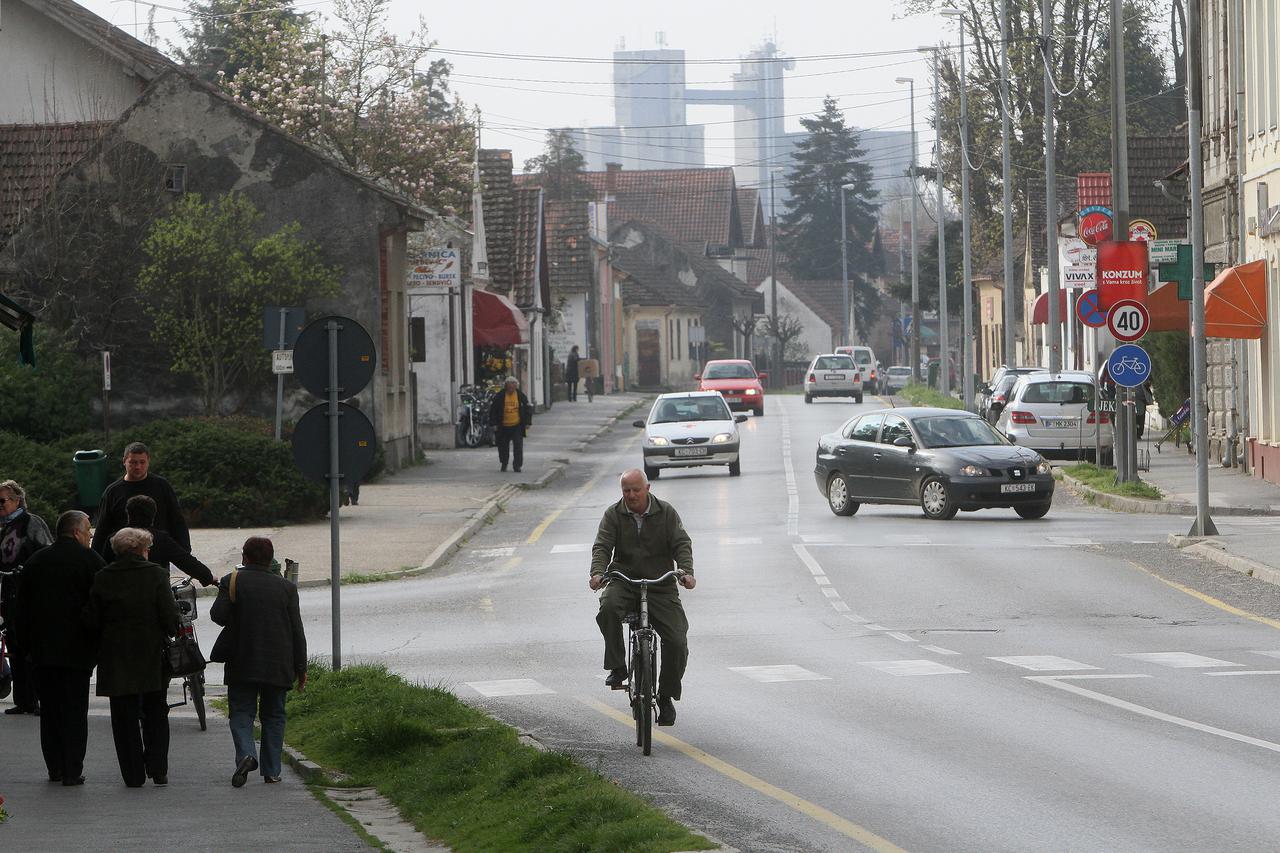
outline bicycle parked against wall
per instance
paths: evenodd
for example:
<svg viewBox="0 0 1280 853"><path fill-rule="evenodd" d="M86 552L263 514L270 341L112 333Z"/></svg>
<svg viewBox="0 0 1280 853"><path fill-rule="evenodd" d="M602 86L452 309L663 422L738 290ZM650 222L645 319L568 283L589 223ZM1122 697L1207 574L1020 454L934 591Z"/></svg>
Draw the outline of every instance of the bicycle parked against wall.
<svg viewBox="0 0 1280 853"><path fill-rule="evenodd" d="M639 611L623 617L629 629L627 668L628 672L627 690L636 726L637 744L646 756L651 755L652 727L657 711L657 692L659 637L656 631L649 623L648 588L677 578L683 573L674 569L655 579L634 579L615 570L604 573L604 579L621 581L640 587Z"/></svg>
<svg viewBox="0 0 1280 853"><path fill-rule="evenodd" d="M492 426L489 422L489 412L492 393L485 388L467 384L459 387L460 406L456 431L456 442L457 446L476 447L493 444L493 433Z"/></svg>

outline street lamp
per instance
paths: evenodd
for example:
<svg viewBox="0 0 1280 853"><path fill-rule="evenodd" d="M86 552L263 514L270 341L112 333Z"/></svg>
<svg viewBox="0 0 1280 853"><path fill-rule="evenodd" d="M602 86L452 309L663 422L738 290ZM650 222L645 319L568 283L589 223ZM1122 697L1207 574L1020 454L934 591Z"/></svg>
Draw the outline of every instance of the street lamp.
<svg viewBox="0 0 1280 853"><path fill-rule="evenodd" d="M920 344L921 338L918 269L917 211L915 178L917 149L915 126L914 95L914 79L907 77L897 77L895 83L909 85L909 107L911 115L911 154L908 172L911 200L910 212L911 234L911 301L912 305L911 362L911 375L914 383L921 382L920 369Z"/></svg>
<svg viewBox="0 0 1280 853"><path fill-rule="evenodd" d="M942 124L940 90L940 73L941 55L939 46L922 46L917 52L932 53L934 62L933 77L935 128L935 156L937 193L936 208L936 218L938 233L938 320L939 352L939 390L945 396L950 396L950 368L949 335L945 233L945 204L942 172L941 147Z"/></svg>
<svg viewBox="0 0 1280 853"><path fill-rule="evenodd" d="M853 303L851 299L849 281L847 261L847 238L846 191L857 188L852 184L842 184L840 188L841 218L841 244L843 292L843 312L841 341L844 346L854 344L851 335L856 335L856 322L852 319Z"/></svg>
<svg viewBox="0 0 1280 853"><path fill-rule="evenodd" d="M939 10L942 16L958 18L960 34L959 55L961 187L962 239L963 269L962 284L963 299L962 356L961 384L964 407L968 410L973 411L974 377L972 282L970 241L970 185L968 149L969 135L967 100L967 80L965 66L965 34L966 18L963 11L955 9Z"/></svg>

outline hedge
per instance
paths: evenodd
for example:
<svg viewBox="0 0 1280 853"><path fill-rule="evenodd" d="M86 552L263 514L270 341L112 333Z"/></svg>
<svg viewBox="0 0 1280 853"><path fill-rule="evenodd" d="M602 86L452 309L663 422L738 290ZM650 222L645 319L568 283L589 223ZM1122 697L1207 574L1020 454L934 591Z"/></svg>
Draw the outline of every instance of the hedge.
<svg viewBox="0 0 1280 853"><path fill-rule="evenodd" d="M147 443L152 456L152 471L168 479L178 493L183 510L191 526L218 527L258 526L311 520L322 516L328 505L326 488L303 478L293 461L290 443L273 441L271 423L249 418L189 419L160 420L116 433L104 448L101 434L82 433L44 445L11 433L0 433L0 458L7 461L2 477L16 479L27 491L31 510L51 522L63 509L78 508L72 456L76 450L102 449L107 453L109 479L115 480L122 472L123 447L132 440Z"/></svg>

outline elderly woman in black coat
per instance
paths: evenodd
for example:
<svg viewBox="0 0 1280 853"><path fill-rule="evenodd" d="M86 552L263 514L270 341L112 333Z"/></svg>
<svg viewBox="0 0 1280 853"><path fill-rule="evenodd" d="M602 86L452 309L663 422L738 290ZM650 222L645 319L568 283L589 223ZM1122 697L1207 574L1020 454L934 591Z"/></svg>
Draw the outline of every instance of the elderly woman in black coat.
<svg viewBox="0 0 1280 853"><path fill-rule="evenodd" d="M111 537L110 545L117 558L97 573L83 614L88 625L99 632L100 648L97 675L97 695L109 697L113 736L121 774L128 787L141 787L148 775L156 785L167 785L169 734L167 696L168 681L162 669L162 653L166 637L175 636L180 618L166 569L147 560L152 541L151 533L137 528L124 528Z"/></svg>

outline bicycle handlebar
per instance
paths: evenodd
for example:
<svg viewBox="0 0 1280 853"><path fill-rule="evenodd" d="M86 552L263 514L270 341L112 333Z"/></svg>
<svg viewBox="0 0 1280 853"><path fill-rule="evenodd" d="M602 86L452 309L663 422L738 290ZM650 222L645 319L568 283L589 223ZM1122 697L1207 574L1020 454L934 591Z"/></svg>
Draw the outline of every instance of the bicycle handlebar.
<svg viewBox="0 0 1280 853"><path fill-rule="evenodd" d="M688 574L678 569L672 569L660 577L655 579L634 579L616 570L611 570L604 573L602 577L606 579L615 579L625 581L637 586L644 586L658 584L674 578L677 579Z"/></svg>

